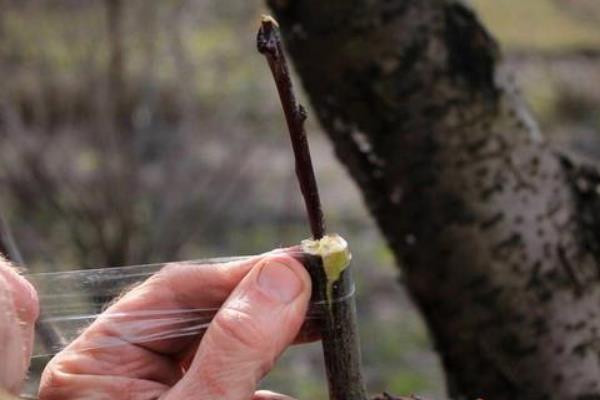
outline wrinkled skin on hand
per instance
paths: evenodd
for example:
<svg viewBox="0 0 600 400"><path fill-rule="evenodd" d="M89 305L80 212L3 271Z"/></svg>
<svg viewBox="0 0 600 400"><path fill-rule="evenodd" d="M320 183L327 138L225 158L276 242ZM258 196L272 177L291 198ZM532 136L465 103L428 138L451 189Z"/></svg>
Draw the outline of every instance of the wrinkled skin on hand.
<svg viewBox="0 0 600 400"><path fill-rule="evenodd" d="M34 326L38 315L38 303L37 294L31 284L18 274L14 268L0 255L0 389L16 395L21 389L25 379L33 347Z"/></svg>
<svg viewBox="0 0 600 400"><path fill-rule="evenodd" d="M125 313L143 310L184 310L221 307L202 337L184 337L141 343L131 343L123 340L123 330L105 318L98 319L77 339L51 361L43 374L39 396L39 400L100 399L140 399L180 400L184 399L255 400L289 399L289 397L266 391L256 391L257 383L272 367L276 360L286 347L293 343L303 323L310 297L311 284L309 276L302 265L289 255L280 252L234 263L211 265L172 264L126 294L104 313ZM108 340L122 341L118 346L99 348L96 344ZM135 335L136 324L132 324L126 334Z"/></svg>

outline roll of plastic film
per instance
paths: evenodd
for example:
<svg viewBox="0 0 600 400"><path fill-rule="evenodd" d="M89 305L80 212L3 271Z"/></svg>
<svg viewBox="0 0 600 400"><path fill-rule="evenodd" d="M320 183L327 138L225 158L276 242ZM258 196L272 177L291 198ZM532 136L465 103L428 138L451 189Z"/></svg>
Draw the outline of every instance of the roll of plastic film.
<svg viewBox="0 0 600 400"><path fill-rule="evenodd" d="M62 339L62 343L58 344L53 348L48 348L36 340L33 357L48 357L60 351L77 337L94 321L101 321L113 333L109 336L95 338L89 350L162 340L201 335L207 328L218 310L218 306L212 308L141 310L133 312L103 312L113 301L134 286L144 281L162 269L167 263L80 270L26 275L27 279L37 288L42 318L39 323L51 326ZM192 268L210 268L216 264L224 264L246 260L254 256L238 256L240 257L217 258L183 261L176 263L182 265L188 265ZM311 322L325 317L329 306L327 301L315 299L311 302L305 324L306 330L310 329ZM332 299L331 302L344 302L353 295L353 289ZM300 260L306 260L304 252L286 249L285 253L291 255ZM263 255L278 253L284 250L276 250ZM310 331L303 334L310 335Z"/></svg>

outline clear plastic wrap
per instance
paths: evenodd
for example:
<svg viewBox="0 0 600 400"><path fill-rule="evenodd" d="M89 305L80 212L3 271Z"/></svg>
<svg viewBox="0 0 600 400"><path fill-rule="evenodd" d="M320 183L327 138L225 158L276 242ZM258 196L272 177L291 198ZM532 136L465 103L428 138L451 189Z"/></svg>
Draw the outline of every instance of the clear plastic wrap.
<svg viewBox="0 0 600 400"><path fill-rule="evenodd" d="M103 312L107 306L133 286L142 282L162 269L167 263L154 264L45 273L27 275L28 280L36 287L40 299L41 317L40 323L54 330L61 339L52 349L37 340L34 349L34 358L48 357L62 350L95 321L100 320L110 327L110 331L119 334L95 338L91 349L119 346L129 343L142 343L175 338L200 335L206 330L219 307L210 308L143 310L132 312ZM199 266L209 268L215 264L224 264L246 260L253 256L203 259L176 262L182 265ZM312 301L306 317L307 321L321 319L327 311L326 301ZM341 297L332 299L332 302L342 302L353 296L353 291ZM293 254L287 249L285 254Z"/></svg>

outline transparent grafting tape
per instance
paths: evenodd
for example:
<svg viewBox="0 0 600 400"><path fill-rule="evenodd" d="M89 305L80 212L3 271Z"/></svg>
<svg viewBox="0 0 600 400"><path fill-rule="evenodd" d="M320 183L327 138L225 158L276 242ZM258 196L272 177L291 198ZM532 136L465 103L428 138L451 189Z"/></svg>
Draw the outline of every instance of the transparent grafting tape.
<svg viewBox="0 0 600 400"><path fill-rule="evenodd" d="M36 287L40 301L41 323L54 330L62 340L53 347L49 348L36 339L34 354L35 358L52 356L62 350L96 320L102 320L111 326L111 332L119 332L121 337L116 336L99 337L94 340L90 350L118 346L131 343L136 344L200 335L205 331L218 310L218 306L211 308L143 310L132 312L102 312L116 299L132 287L144 281L162 269L167 263L32 274L25 276ZM233 257L178 261L177 264L194 268L209 268L215 264L224 264L243 261L255 256ZM325 317L331 304L326 301L312 301L305 321L317 321ZM303 259L305 253L299 250L273 250L262 255L283 253L291 255L298 259ZM354 293L353 288L348 292L331 299L332 303L348 301ZM200 284L198 290L203 290Z"/></svg>

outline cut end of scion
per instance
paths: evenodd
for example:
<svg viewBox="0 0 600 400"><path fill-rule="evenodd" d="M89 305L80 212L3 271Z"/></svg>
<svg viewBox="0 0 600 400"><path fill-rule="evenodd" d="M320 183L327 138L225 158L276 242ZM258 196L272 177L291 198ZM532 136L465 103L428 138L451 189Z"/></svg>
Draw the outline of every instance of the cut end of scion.
<svg viewBox="0 0 600 400"><path fill-rule="evenodd" d="M349 265L352 257L346 240L338 234L328 234L318 240L306 239L301 242L302 250L308 254L321 257L328 281L332 283L336 281L340 278L341 274Z"/></svg>
<svg viewBox="0 0 600 400"><path fill-rule="evenodd" d="M258 31L256 43L257 43L257 50L262 54L266 54L268 53L273 54L277 52L277 43L276 30L279 29L279 25L275 19L271 16L267 15L262 15L261 20L261 25Z"/></svg>

